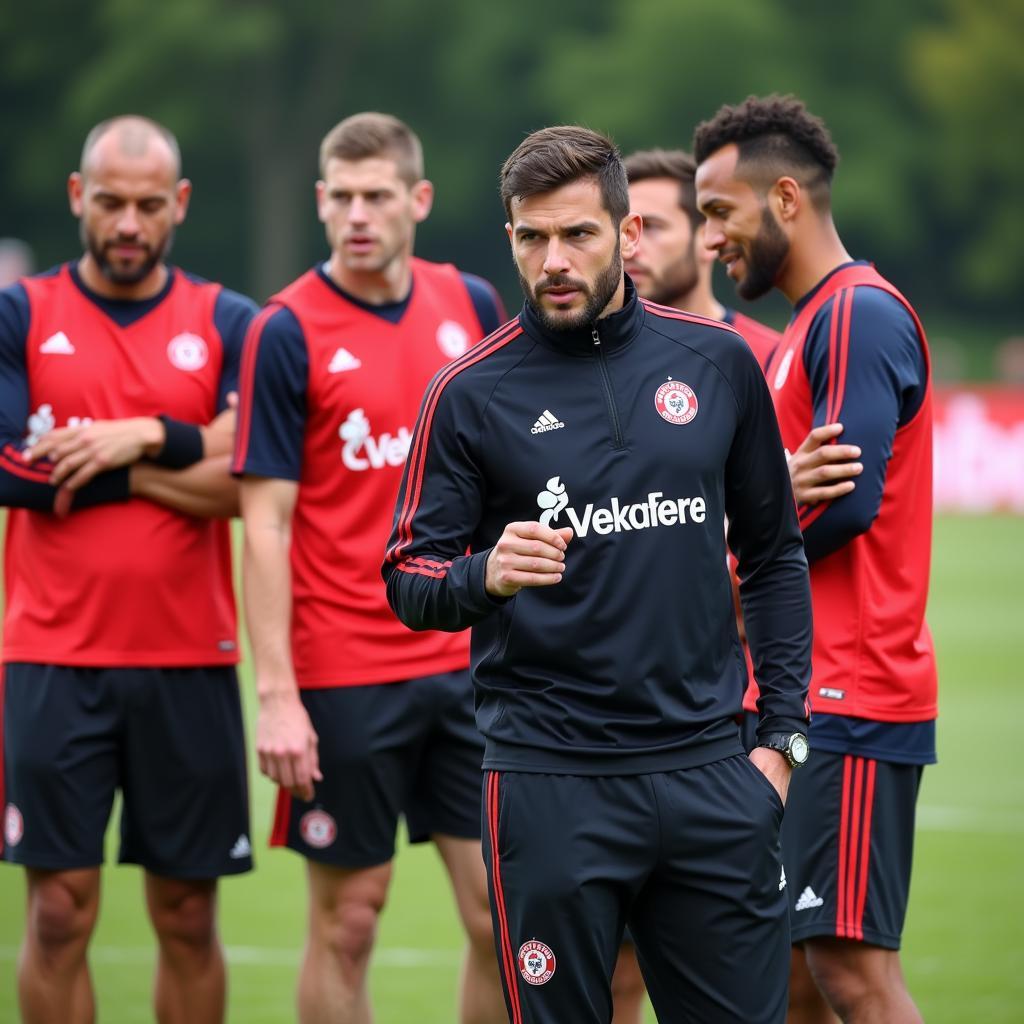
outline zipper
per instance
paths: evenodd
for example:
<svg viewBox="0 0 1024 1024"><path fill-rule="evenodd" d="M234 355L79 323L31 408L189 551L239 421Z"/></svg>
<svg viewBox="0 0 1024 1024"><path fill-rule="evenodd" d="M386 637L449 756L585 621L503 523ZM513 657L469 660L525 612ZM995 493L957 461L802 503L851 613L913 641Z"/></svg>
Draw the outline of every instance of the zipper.
<svg viewBox="0 0 1024 1024"><path fill-rule="evenodd" d="M607 410L611 424L613 444L615 448L620 449L624 447L620 421L616 405L606 358L596 324L592 328L592 337L597 356L597 361Z"/></svg>

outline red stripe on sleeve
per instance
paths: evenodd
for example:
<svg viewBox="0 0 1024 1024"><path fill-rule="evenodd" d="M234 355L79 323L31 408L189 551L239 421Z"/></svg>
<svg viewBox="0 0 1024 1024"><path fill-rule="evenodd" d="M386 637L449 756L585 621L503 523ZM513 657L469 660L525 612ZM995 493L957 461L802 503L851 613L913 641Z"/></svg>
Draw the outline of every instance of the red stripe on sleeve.
<svg viewBox="0 0 1024 1024"><path fill-rule="evenodd" d="M397 526L397 541L386 553L386 561L395 562L399 560L402 550L412 542L412 521L419 504L425 468L427 443L434 415L443 390L460 372L481 361L500 349L523 332L517 320L511 322L442 370L436 378L424 399L423 409L416 430L414 445L409 457L404 498Z"/></svg>
<svg viewBox="0 0 1024 1024"><path fill-rule="evenodd" d="M252 418L252 408L255 397L255 376L258 351L263 329L266 323L281 307L275 305L266 307L260 311L250 324L243 347L241 366L239 376L239 399L238 420L235 451L232 468L235 473L243 473L250 438Z"/></svg>
<svg viewBox="0 0 1024 1024"><path fill-rule="evenodd" d="M53 465L50 461L31 463L25 461L20 450L13 445L9 444L0 451L0 467L13 475L35 483L49 484Z"/></svg>
<svg viewBox="0 0 1024 1024"><path fill-rule="evenodd" d="M871 826L873 813L873 798L877 763L874 759L866 761L867 769L866 785L862 813L862 836L859 872L857 883L857 899L853 922L855 931L854 938L862 941L864 937L863 930L863 921L869 881L870 847Z"/></svg>
<svg viewBox="0 0 1024 1024"><path fill-rule="evenodd" d="M519 999L516 961L508 929L507 917L499 866L498 822L499 790L499 773L489 771L487 781L487 813L489 840L491 847L491 869L495 908L499 924L499 936L501 951L501 966L505 978L510 1014L510 1024L522 1024L523 1018Z"/></svg>
<svg viewBox="0 0 1024 1024"><path fill-rule="evenodd" d="M852 759L851 755L844 755L843 776L840 815L837 874L837 885L836 936L846 937L845 923L846 909L846 877L848 833L848 825L850 813L850 786Z"/></svg>
<svg viewBox="0 0 1024 1024"><path fill-rule="evenodd" d="M848 287L840 294L840 317L839 334L837 354L836 377L834 384L834 405L830 422L836 421L840 416L845 394L845 387L848 362L850 329L851 325L854 290Z"/></svg>

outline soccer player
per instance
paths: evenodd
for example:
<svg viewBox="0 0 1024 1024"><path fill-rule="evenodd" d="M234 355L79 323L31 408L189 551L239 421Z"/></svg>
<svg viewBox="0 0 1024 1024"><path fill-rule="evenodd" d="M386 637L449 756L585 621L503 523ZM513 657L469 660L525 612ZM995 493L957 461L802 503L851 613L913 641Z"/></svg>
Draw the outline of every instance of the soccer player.
<svg viewBox="0 0 1024 1024"><path fill-rule="evenodd" d="M724 322L734 327L747 342L763 367L779 340L779 332L719 302L713 294L711 279L715 256L703 243L703 217L696 207L694 180L696 165L691 154L681 150L650 149L631 153L624 161L628 178L631 210L641 217L643 228L636 255L624 265L640 296L652 302Z"/></svg>
<svg viewBox="0 0 1024 1024"><path fill-rule="evenodd" d="M504 1016L489 922L486 882L480 850L482 741L474 726L467 635L412 634L388 608L378 569L422 391L432 374L500 324L505 317L493 288L478 278L412 257L415 227L429 215L434 189L424 177L421 145L409 127L388 114L362 113L343 120L321 142L317 204L331 256L273 297L255 323L246 345L237 456L245 528L244 593L260 703L256 742L262 771L281 786L271 842L294 849L306 858L310 893L308 937L298 983L299 1020L362 1024L371 1018L365 978L379 916L388 891L398 817L404 814L411 842L434 841L448 870L469 942L462 987L460 1020L465 1024L491 1024Z"/></svg>
<svg viewBox="0 0 1024 1024"><path fill-rule="evenodd" d="M123 796L120 860L145 868L145 899L159 945L155 986L156 1018L164 1024L223 1020L226 969L216 929L216 878L251 868L243 729L235 666L238 657L227 523L203 517L230 515L237 506L237 486L228 472L235 418L227 398L236 385L242 341L255 307L250 300L167 265L173 231L185 218L191 186L181 175L178 144L166 127L127 115L103 122L90 132L68 187L72 213L81 221L82 258L0 291L0 503L10 506L6 536L3 705L4 859L26 868L28 896L26 930L18 968L19 1001L25 1022L83 1024L96 1016L86 952L98 913L104 835L116 788Z"/></svg>
<svg viewBox="0 0 1024 1024"><path fill-rule="evenodd" d="M609 982L626 923L630 926L655 1008L662 1020L677 1020L682 1006L695 1021L781 1021L785 1012L789 941L777 835L791 769L806 757L805 689L810 667L810 596L788 471L763 375L750 350L730 327L640 301L622 266L635 254L641 219L630 212L626 173L613 142L585 128L566 126L535 131L507 158L500 176L510 242L526 299L520 316L434 377L417 423L383 571L394 610L414 629L471 627L478 724L485 737L485 854L508 1013L511 1021L606 1024L612 1011ZM723 522L740 564L744 608L761 686L759 745L747 757L735 723L746 678L734 618Z"/></svg>
<svg viewBox="0 0 1024 1024"><path fill-rule="evenodd" d="M631 211L641 217L642 233L634 256L624 265L640 296L649 301L733 325L748 343L762 367L781 336L778 332L720 303L713 294L711 278L715 255L703 245L703 217L696 208L694 177L696 163L686 151L657 149L636 151L623 159L628 180ZM613 1024L640 1024L645 986L628 932L613 974L612 989L614 1009Z"/></svg>
<svg viewBox="0 0 1024 1024"><path fill-rule="evenodd" d="M706 217L705 242L716 250L743 298L755 299L775 286L794 304L794 315L766 369L784 441L795 453L791 466L811 578L815 617L812 689L814 763L793 785L782 831L794 942L802 944L811 973L843 1021L910 1022L921 1020L903 981L898 953L910 881L916 798L924 765L935 761L936 669L933 645L925 620L931 541L932 426L929 357L924 331L908 301L868 263L850 259L831 216L831 184L838 154L825 125L793 97L769 96L722 108L695 131L698 205ZM839 448L862 469L854 487L836 500L807 501L803 486L823 448ZM795 1004L793 1019L811 1019ZM811 427L811 441L796 450Z"/></svg>

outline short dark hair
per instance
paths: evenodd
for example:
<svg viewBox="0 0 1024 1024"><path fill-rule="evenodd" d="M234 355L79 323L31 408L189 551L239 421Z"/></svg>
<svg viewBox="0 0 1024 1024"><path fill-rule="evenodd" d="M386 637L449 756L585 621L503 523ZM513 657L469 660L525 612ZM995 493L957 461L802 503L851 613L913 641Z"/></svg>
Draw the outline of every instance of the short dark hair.
<svg viewBox="0 0 1024 1024"><path fill-rule="evenodd" d="M629 214L628 183L619 150L610 138L581 126L570 125L548 127L531 133L505 161L500 171L500 193L508 219L512 219L512 201L551 191L584 178L595 178L599 186L602 204L616 226Z"/></svg>
<svg viewBox="0 0 1024 1024"><path fill-rule="evenodd" d="M410 187L424 177L422 145L417 135L403 122L392 115L375 112L362 112L344 119L327 133L320 146L320 172L322 177L326 175L327 165L332 158L353 161L378 157L394 159L399 176Z"/></svg>
<svg viewBox="0 0 1024 1024"><path fill-rule="evenodd" d="M625 158L624 163L629 183L658 178L671 179L679 184L679 206L687 215L694 230L705 220L696 205L695 177L696 161L687 151L656 148L638 151Z"/></svg>
<svg viewBox="0 0 1024 1024"><path fill-rule="evenodd" d="M179 177L181 172L181 156L179 144L173 132L165 126L153 119L140 115L128 114L114 116L98 123L89 131L84 142L80 162L80 173L85 175L87 163L92 150L102 137L112 130L118 130L121 134L121 148L131 153L140 153L144 151L150 139L154 136L161 138L169 148L174 162L175 178Z"/></svg>
<svg viewBox="0 0 1024 1024"><path fill-rule="evenodd" d="M752 172L766 187L783 175L792 175L809 191L816 206L827 207L832 178L839 159L838 151L823 120L809 112L803 102L794 96L773 94L765 97L750 96L737 106L723 105L712 118L697 125L694 136L694 154L698 164L726 145L736 144L739 151L739 165Z"/></svg>

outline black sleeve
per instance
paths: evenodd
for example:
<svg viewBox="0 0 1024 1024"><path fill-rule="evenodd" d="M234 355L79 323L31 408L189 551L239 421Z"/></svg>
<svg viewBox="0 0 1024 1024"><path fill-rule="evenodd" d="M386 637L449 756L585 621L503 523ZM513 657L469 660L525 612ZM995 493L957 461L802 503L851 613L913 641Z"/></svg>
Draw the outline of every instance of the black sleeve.
<svg viewBox="0 0 1024 1024"><path fill-rule="evenodd" d="M252 323L245 345L240 395L239 418L233 472L296 481L301 478L307 409L308 354L305 336L298 321L290 310L282 307L269 307Z"/></svg>
<svg viewBox="0 0 1024 1024"><path fill-rule="evenodd" d="M462 271L461 276L469 294L479 321L483 329L483 338L495 331L508 320L503 304L494 287L484 279Z"/></svg>
<svg viewBox="0 0 1024 1024"><path fill-rule="evenodd" d="M852 293L850 310L844 312L835 299L816 318L804 348L804 360L812 393L814 426L840 421L845 429L838 442L860 446L863 471L855 480L855 490L833 501L799 509L808 560L812 562L836 551L870 528L880 510L888 466L898 428L910 420L923 401L927 385L927 367L914 320L900 301L877 288L859 287ZM833 316L839 318L834 330L831 324Z"/></svg>
<svg viewBox="0 0 1024 1024"><path fill-rule="evenodd" d="M57 489L48 482L53 465L47 460L30 464L24 460L23 453L39 436L56 426L51 406L44 404L31 411L25 351L31 316L27 293L19 283L0 292L0 505L52 512ZM73 508L82 508L113 501L127 500L129 496L128 471L126 467L99 474L75 495Z"/></svg>
<svg viewBox="0 0 1024 1024"><path fill-rule="evenodd" d="M760 737L779 732L806 732L808 724L807 697L811 667L812 612L808 573L784 449L768 388L754 356L744 347L731 378L739 409L739 420L726 465L725 494L729 546L737 557L742 609L759 690Z"/></svg>
<svg viewBox="0 0 1024 1024"><path fill-rule="evenodd" d="M484 486L474 454L479 418L467 402L460 403L450 387L444 390L439 383L446 371L442 370L427 389L413 436L396 507L394 525L382 570L390 605L401 621L414 630L435 629L458 632L484 619L505 601L485 593L484 576L489 549L466 554L480 517Z"/></svg>
<svg viewBox="0 0 1024 1024"><path fill-rule="evenodd" d="M239 378L243 347L248 329L258 310L257 304L248 297L227 289L222 289L215 304L214 319L215 325L221 337L223 349L223 360L218 397L218 411L223 411L227 406L227 393L239 390Z"/></svg>

